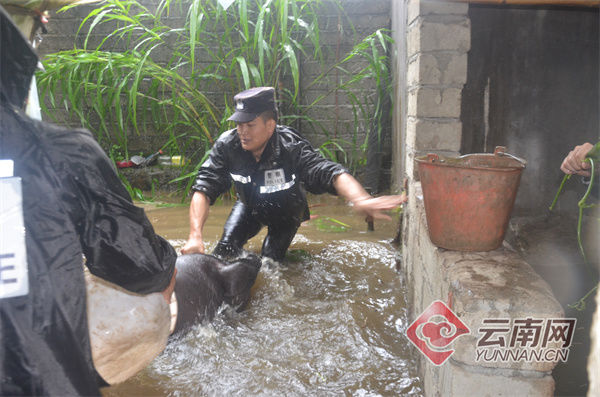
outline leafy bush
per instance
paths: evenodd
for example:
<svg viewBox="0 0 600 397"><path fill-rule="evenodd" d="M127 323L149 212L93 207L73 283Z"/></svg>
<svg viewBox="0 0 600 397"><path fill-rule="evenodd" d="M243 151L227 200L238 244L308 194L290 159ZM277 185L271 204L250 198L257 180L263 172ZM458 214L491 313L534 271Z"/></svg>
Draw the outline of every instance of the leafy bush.
<svg viewBox="0 0 600 397"><path fill-rule="evenodd" d="M305 122L324 135L324 143L320 149L323 154L354 169L364 163L368 132L381 134L381 127L390 116L381 104L391 97L387 49L391 39L385 30L379 30L356 44L350 52L327 69L323 58L319 24L321 0L237 0L227 11L215 0L162 0L151 10L136 0L104 0L85 17L77 32L83 40L83 47L48 55L44 59L45 70L38 74L44 112L52 117L52 112L44 106L63 107L85 127L94 132L99 142L108 150L116 146L128 158L130 134L152 133L164 135L165 146L174 154L185 154L190 160L177 181L189 190L190 178L220 132L234 126L225 120L231 113L230 104L235 93L253 86L276 86L282 124ZM300 59L318 61L323 72L307 85L319 84L334 71L340 77L332 91L344 93L352 105L355 122L351 142L345 141L309 117L310 111L327 96L323 95L308 104L302 104L300 96ZM360 88L368 81L376 87L376 95L362 95ZM170 26L173 14L184 16L182 26ZM359 70L349 71L346 66L359 60L366 66ZM364 125L374 121L375 129ZM344 10L338 4L340 16Z"/></svg>

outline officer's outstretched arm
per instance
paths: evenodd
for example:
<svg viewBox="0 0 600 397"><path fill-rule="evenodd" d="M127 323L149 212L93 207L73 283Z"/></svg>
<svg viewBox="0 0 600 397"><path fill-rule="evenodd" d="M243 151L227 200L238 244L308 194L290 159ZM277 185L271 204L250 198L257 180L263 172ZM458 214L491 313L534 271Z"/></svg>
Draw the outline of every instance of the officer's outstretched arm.
<svg viewBox="0 0 600 397"><path fill-rule="evenodd" d="M208 217L210 202L207 196L203 192L196 191L193 196L190 205L189 217L190 219L190 231L188 239L185 246L181 250L182 254L200 253L204 253L205 250L202 235L203 227Z"/></svg>
<svg viewBox="0 0 600 397"><path fill-rule="evenodd" d="M368 218L392 220L389 216L383 213L382 211L390 210L396 208L406 201L406 194L396 195L391 195L374 198L368 194L362 186L354 177L347 173L343 173L335 177L333 184L337 193L348 201L353 205L353 209L360 214L366 215Z"/></svg>

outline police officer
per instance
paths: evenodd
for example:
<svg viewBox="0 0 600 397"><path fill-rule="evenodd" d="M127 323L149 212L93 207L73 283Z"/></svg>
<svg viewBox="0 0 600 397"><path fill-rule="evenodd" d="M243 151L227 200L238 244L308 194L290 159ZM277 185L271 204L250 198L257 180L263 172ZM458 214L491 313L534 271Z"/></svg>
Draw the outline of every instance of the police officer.
<svg viewBox="0 0 600 397"><path fill-rule="evenodd" d="M58 127L30 119L22 110L32 76L38 61L32 48L0 6L0 396L28 395L77 396L100 395L99 386L106 385L95 370L92 359L86 310L86 291L83 269L83 254L87 266L93 274L138 293L162 292L168 302L174 286L176 253L167 241L156 235L143 210L134 206L119 179L112 164L89 132Z"/></svg>
<svg viewBox="0 0 600 397"><path fill-rule="evenodd" d="M202 229L208 215L210 205L234 182L238 198L224 227L224 232L213 253L223 257L239 256L246 242L258 233L263 226L268 226L268 233L263 243L262 250L263 262L266 258L281 263L299 225L310 217L304 188L314 194L328 193L340 195L351 203L357 212L372 218L391 219L381 211L395 208L407 199L404 195L372 198L344 167L323 157L312 148L311 144L292 128L277 124L277 111L273 87L257 87L238 93L234 98L236 112L228 119L237 123L237 127L223 133L215 143L208 158L199 170L190 207L190 235L181 253L204 252Z"/></svg>

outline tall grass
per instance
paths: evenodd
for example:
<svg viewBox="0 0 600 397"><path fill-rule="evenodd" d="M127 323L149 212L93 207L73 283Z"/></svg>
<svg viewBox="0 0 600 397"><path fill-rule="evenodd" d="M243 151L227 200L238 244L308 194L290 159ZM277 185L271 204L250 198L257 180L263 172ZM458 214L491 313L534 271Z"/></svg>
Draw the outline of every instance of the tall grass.
<svg viewBox="0 0 600 397"><path fill-rule="evenodd" d="M79 27L78 33L84 44L79 48L48 55L44 59L45 70L38 75L45 113L53 115L44 103L68 110L70 116L79 118L82 125L92 130L105 149L117 144L128 157L131 134L164 134L165 147L187 155L193 160L177 181L189 190L189 179L219 133L231 126L226 120L232 111L228 107L235 93L252 86L275 86L282 113L281 122L291 124L305 121L326 136L321 152L338 161L354 162L356 166L364 155L366 130L364 120L383 120L386 116L381 105L383 98L391 92L386 48L391 39L383 29L356 43L352 51L313 80L314 85L325 78L334 70L341 76L333 90L343 92L350 100L356 122L352 142L344 142L310 118L310 112L324 97L320 97L308 105L301 103L301 87L312 83L301 82L301 61L316 60L325 69L322 50L319 20L322 4L321 0L237 0L226 10L215 0L162 0L150 10L138 0L104 0L88 14ZM361 96L355 92L366 81L373 81L378 90L375 96ZM366 61L363 70L351 72L345 68L359 58ZM178 19L172 16L181 16L181 23L174 25ZM376 128L374 133L381 134L381 130Z"/></svg>

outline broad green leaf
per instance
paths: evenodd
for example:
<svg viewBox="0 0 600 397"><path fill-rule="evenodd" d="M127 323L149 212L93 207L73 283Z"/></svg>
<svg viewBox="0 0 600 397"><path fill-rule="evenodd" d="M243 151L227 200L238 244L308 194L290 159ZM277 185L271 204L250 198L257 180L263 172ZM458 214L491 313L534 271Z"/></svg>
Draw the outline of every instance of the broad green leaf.
<svg viewBox="0 0 600 397"><path fill-rule="evenodd" d="M238 64L243 77L244 83L245 88L247 89L251 88L248 66L244 57L236 57L236 60Z"/></svg>

